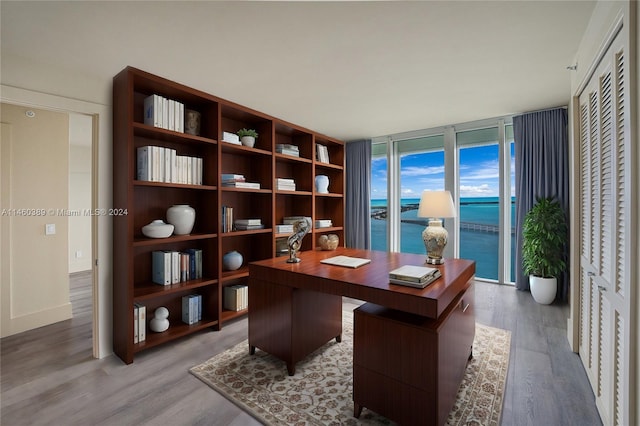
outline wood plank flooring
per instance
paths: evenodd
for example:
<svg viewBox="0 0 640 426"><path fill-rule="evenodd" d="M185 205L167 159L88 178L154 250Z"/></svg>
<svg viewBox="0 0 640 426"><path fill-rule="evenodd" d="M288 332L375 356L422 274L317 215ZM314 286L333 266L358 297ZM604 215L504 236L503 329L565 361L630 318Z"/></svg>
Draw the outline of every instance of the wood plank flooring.
<svg viewBox="0 0 640 426"><path fill-rule="evenodd" d="M247 338L247 319L240 319L228 324L220 332L206 331L139 354L132 365L126 365L114 356L99 360L91 358L91 304L90 275L81 273L72 275L71 284L74 319L1 339L1 411L0 424L5 426L34 425L226 425L232 426L259 425L256 420L188 373L189 368ZM501 425L575 425L586 426L602 424L596 411L594 397L578 356L570 351L566 336L567 306L535 304L529 293L516 291L513 287L478 282L476 286L476 320L483 324L508 329L512 331L512 347ZM344 309L351 311L359 302L344 298Z"/></svg>

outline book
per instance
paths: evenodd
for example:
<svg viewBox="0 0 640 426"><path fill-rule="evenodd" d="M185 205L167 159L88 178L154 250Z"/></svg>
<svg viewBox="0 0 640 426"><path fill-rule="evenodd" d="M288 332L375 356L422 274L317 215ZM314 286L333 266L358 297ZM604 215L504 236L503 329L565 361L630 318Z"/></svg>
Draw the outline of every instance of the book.
<svg viewBox="0 0 640 426"><path fill-rule="evenodd" d="M429 279L435 275L440 276L440 270L436 268L416 265L404 265L389 272L389 278L392 279L421 283Z"/></svg>
<svg viewBox="0 0 640 426"><path fill-rule="evenodd" d="M441 275L440 270L436 274L430 275L424 280L419 282L411 281L400 279L389 278L390 283L418 288L425 288L434 281L438 279Z"/></svg>
<svg viewBox="0 0 640 426"><path fill-rule="evenodd" d="M168 251L152 251L152 282L162 285L170 285L172 282L172 254Z"/></svg>
<svg viewBox="0 0 640 426"><path fill-rule="evenodd" d="M248 189L260 189L260 183L252 182L243 182L235 181L233 182L223 181L222 186L225 187L245 188Z"/></svg>
<svg viewBox="0 0 640 426"><path fill-rule="evenodd" d="M246 230L250 230L263 229L266 227L262 224L258 225L235 225L235 230L239 231Z"/></svg>
<svg viewBox="0 0 640 426"><path fill-rule="evenodd" d="M133 325L133 335L134 343L138 343L139 342L138 329L138 318L139 314L138 307L135 303L134 305L134 313L133 318L134 322Z"/></svg>
<svg viewBox="0 0 640 426"><path fill-rule="evenodd" d="M324 264L327 264L352 268L357 268L370 263L372 259L353 257L340 255L329 258L319 261Z"/></svg>
<svg viewBox="0 0 640 426"><path fill-rule="evenodd" d="M252 218L254 219L238 219L234 220L234 224L237 226L238 225L260 225L262 224L261 219L257 218Z"/></svg>
<svg viewBox="0 0 640 426"><path fill-rule="evenodd" d="M275 226L275 232L278 233L293 233L293 225L291 224L279 224Z"/></svg>
<svg viewBox="0 0 640 426"><path fill-rule="evenodd" d="M276 144L276 150L289 150L299 152L299 148L297 145L287 144Z"/></svg>
<svg viewBox="0 0 640 426"><path fill-rule="evenodd" d="M196 323L199 315L197 310L198 308L198 301L196 295L187 295L182 297L182 321L185 323L190 325Z"/></svg>
<svg viewBox="0 0 640 426"><path fill-rule="evenodd" d="M223 130L222 141L234 144L241 145L241 143L239 137L236 133L228 132L224 132Z"/></svg>

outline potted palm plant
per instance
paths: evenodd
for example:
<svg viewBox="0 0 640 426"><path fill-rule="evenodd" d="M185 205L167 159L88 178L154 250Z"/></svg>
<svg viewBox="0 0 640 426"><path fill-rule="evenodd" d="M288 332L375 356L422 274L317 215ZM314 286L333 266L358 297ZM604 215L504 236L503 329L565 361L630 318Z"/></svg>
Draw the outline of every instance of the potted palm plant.
<svg viewBox="0 0 640 426"><path fill-rule="evenodd" d="M566 268L564 249L567 241L567 234L568 230L565 213L559 202L551 198L538 198L536 203L525 216L523 226L523 245L522 252L524 273L529 275L531 293L535 301L542 304L551 304L555 298L557 291L557 278Z"/></svg>
<svg viewBox="0 0 640 426"><path fill-rule="evenodd" d="M241 142L244 146L253 147L255 143L255 139L259 136L256 130L243 128L238 131L237 134L240 138Z"/></svg>

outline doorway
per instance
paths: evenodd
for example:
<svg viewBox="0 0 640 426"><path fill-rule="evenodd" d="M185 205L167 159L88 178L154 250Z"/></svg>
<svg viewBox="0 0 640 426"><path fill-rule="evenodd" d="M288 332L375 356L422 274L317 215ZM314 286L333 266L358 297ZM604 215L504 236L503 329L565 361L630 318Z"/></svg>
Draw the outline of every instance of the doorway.
<svg viewBox="0 0 640 426"><path fill-rule="evenodd" d="M110 203L111 191L110 173L111 167L111 130L108 124L111 116L110 108L105 105L71 99L2 85L2 102L23 107L36 108L68 114L80 114L91 121L91 174L90 178L91 196L91 211L97 211L98 207L104 207ZM91 220L91 248L87 254L82 248L82 257L91 264L90 293L91 302L90 315L93 357L102 358L112 353L111 332L111 305L110 288L111 242L109 238L99 238L100 235L110 236L111 226L110 218L92 215ZM4 283L6 277L5 258L8 258L3 254L2 278ZM2 301L9 299L3 287ZM64 264L64 268L68 278L68 264Z"/></svg>

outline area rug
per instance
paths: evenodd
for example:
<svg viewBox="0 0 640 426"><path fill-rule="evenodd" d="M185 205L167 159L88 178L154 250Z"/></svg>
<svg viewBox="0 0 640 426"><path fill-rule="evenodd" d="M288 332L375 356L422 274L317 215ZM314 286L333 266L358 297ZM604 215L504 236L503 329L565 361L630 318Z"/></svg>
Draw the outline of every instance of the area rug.
<svg viewBox="0 0 640 426"><path fill-rule="evenodd" d="M391 425L391 421L364 408L359 419L353 418L352 383L352 342L353 330L351 312L343 314L343 334L341 343L332 341L296 364L296 375L288 376L285 363L258 349L254 355L249 355L248 341L243 342L197 366L193 367L190 372L263 423L269 425ZM474 356L468 365L453 408L448 418L447 425L499 425L509 358L511 336L509 331L477 324L473 350Z"/></svg>

